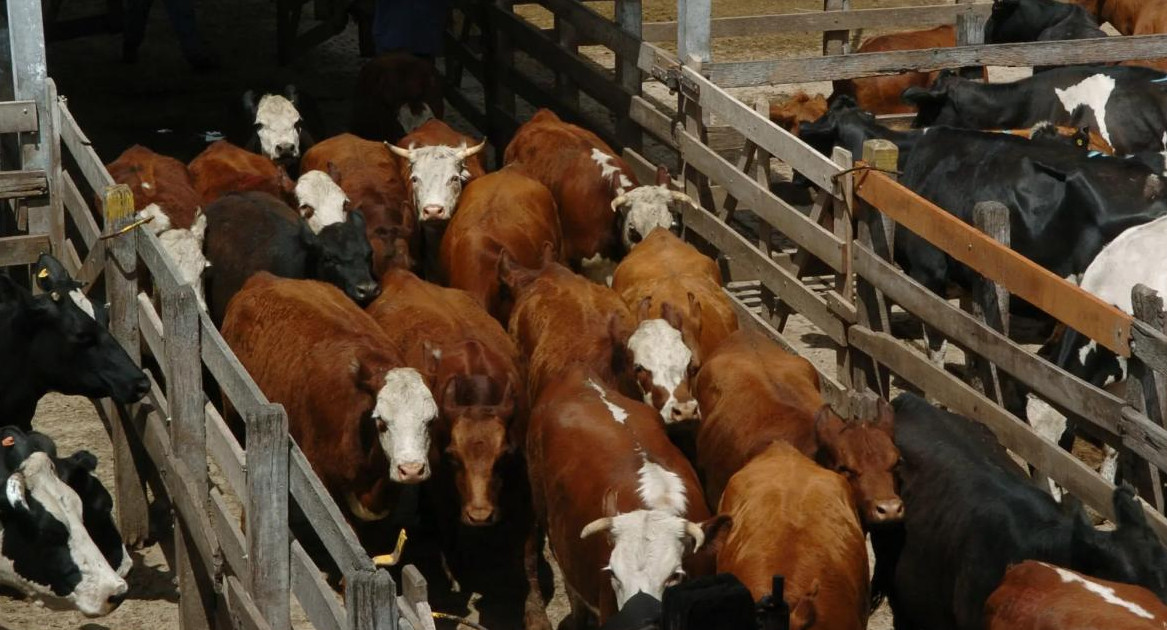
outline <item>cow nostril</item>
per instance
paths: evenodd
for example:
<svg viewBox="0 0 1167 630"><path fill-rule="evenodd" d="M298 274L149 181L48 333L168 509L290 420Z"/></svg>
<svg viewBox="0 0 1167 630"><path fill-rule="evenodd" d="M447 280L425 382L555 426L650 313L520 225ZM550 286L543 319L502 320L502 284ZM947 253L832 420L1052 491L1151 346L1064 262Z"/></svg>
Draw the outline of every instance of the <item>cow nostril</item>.
<svg viewBox="0 0 1167 630"><path fill-rule="evenodd" d="M398 473L403 480L420 481L425 475L426 471L426 467L424 463L412 463L408 464L402 464L398 466Z"/></svg>
<svg viewBox="0 0 1167 630"><path fill-rule="evenodd" d="M111 610L118 607L123 603L127 596L127 592L123 592L110 596L107 601L111 609Z"/></svg>
<svg viewBox="0 0 1167 630"><path fill-rule="evenodd" d="M877 503L875 509L877 517L883 520L902 518L904 509L903 504L901 500L891 500Z"/></svg>
<svg viewBox="0 0 1167 630"><path fill-rule="evenodd" d="M437 217L442 215L444 211L444 207L440 205L428 205L423 208L423 214L428 217Z"/></svg>

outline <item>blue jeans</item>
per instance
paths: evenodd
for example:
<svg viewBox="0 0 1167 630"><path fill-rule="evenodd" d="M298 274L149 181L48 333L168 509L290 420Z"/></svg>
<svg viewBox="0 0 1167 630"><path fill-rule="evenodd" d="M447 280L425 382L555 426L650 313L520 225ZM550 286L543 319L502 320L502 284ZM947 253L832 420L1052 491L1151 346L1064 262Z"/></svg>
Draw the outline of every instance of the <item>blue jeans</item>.
<svg viewBox="0 0 1167 630"><path fill-rule="evenodd" d="M405 51L416 55L432 57L440 56L442 52L442 41L450 10L451 0L376 0L374 20L372 30L377 54L392 51Z"/></svg>

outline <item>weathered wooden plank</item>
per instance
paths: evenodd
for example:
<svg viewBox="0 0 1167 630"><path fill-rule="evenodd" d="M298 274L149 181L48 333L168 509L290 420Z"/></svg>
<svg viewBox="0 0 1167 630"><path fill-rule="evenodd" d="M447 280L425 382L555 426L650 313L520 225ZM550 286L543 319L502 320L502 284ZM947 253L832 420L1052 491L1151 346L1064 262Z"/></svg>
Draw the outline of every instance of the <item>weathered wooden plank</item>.
<svg viewBox="0 0 1167 630"><path fill-rule="evenodd" d="M50 105L46 89L47 77L47 65L43 34L43 20L40 2L6 2L8 44L7 59L11 66L8 80L12 84L14 100L36 101L39 112L48 112ZM47 169L50 163L49 146L52 141L51 130L40 128L33 142L26 142L21 144L21 168Z"/></svg>
<svg viewBox="0 0 1167 630"><path fill-rule="evenodd" d="M553 110L565 121L582 126L593 132L610 145L619 146L610 125L596 117L596 113L572 105L553 92L546 90L515 68L499 66L493 70L501 82L505 83L509 89L535 107L546 107ZM505 128L508 140L518 126L518 121L513 115L509 115L497 110L492 110L496 123ZM613 108L614 112L624 111Z"/></svg>
<svg viewBox="0 0 1167 630"><path fill-rule="evenodd" d="M291 542L291 576L293 593L315 630L345 630L346 613L337 599L334 591L321 576L319 570L297 540Z"/></svg>
<svg viewBox="0 0 1167 630"><path fill-rule="evenodd" d="M244 415L268 403L266 398L234 354L204 311L200 313L202 336L202 360L222 390L240 414Z"/></svg>
<svg viewBox="0 0 1167 630"><path fill-rule="evenodd" d="M572 0L539 0L539 4L551 11L557 16L571 23L582 39L591 44L601 45L618 54L628 54L635 58L640 44L637 38L625 32L618 26L582 3Z"/></svg>
<svg viewBox="0 0 1167 630"><path fill-rule="evenodd" d="M702 64L711 62L711 0L678 0L677 7L678 19L680 26L676 31L676 38L678 57L688 63L696 62Z"/></svg>
<svg viewBox="0 0 1167 630"><path fill-rule="evenodd" d="M1122 436L1122 444L1140 457L1162 470L1167 470L1167 429L1157 425L1153 420L1132 407L1124 407L1117 423Z"/></svg>
<svg viewBox="0 0 1167 630"><path fill-rule="evenodd" d="M217 488L213 488L210 492L210 509L211 519L220 547L225 564L230 568L231 572L237 575L247 575L246 543L245 538L240 528L239 518L233 514L225 498Z"/></svg>
<svg viewBox="0 0 1167 630"><path fill-rule="evenodd" d="M880 172L868 171L857 175L856 194L899 224L925 239L957 260L1008 289L1011 294L1023 299L1122 356L1129 356L1131 316L1050 272L1003 245Z"/></svg>
<svg viewBox="0 0 1167 630"><path fill-rule="evenodd" d="M954 376L948 373L888 334L875 332L861 326L853 326L848 331L851 344L871 356L897 374L924 390L928 395L955 412L983 423L993 431L1004 446L1018 455L1108 519L1114 520L1112 500L1113 487L1077 458L1037 433L1030 427ZM1167 539L1167 519L1144 505L1148 521L1162 539Z"/></svg>
<svg viewBox="0 0 1167 630"><path fill-rule="evenodd" d="M45 171L36 169L24 171L6 171L0 172L0 199L28 198L42 196L48 194L48 182Z"/></svg>
<svg viewBox="0 0 1167 630"><path fill-rule="evenodd" d="M757 15L716 18L712 20L711 33L713 38L740 36L751 36L790 32L817 32L837 30L892 28L907 30L953 23L961 15L974 15L987 16L991 9L991 3L978 3L970 5L940 5L813 12L770 15ZM676 39L677 22L673 21L644 23L641 39L647 42L672 42Z"/></svg>
<svg viewBox="0 0 1167 630"><path fill-rule="evenodd" d="M165 356L165 346L163 338L163 327L161 318L155 309L151 298L142 291L138 296L139 326L142 338L146 343L146 348L151 356L156 357L160 359Z"/></svg>
<svg viewBox="0 0 1167 630"><path fill-rule="evenodd" d="M73 277L84 286L84 290L88 292L96 282L105 272L106 268L105 264L106 256L105 241L97 240L87 254L80 271Z"/></svg>
<svg viewBox="0 0 1167 630"><path fill-rule="evenodd" d="M0 267L19 265L34 264L42 253L49 253L51 249L48 234L43 234L28 235L0 238Z"/></svg>
<svg viewBox="0 0 1167 630"><path fill-rule="evenodd" d="M348 626L349 630L396 630L398 615L397 611L396 588L390 575L384 570L374 570L360 569L345 574L346 584L345 596Z"/></svg>
<svg viewBox="0 0 1167 630"><path fill-rule="evenodd" d="M274 623L268 623L257 604L249 595L242 582L234 574L225 577L226 583L226 595L227 605L235 628L239 630L274 630L285 627Z"/></svg>
<svg viewBox="0 0 1167 630"><path fill-rule="evenodd" d="M257 608L276 630L285 630L290 627L289 610L290 546L288 524L289 471L288 458L290 440L286 415L281 405L268 405L247 414L247 538L249 566L249 589Z"/></svg>
<svg viewBox="0 0 1167 630"><path fill-rule="evenodd" d="M1151 420L1154 428L1164 427L1163 409L1164 389L1163 382L1164 376L1155 372L1148 364L1135 356L1127 364L1127 376L1125 386L1125 396L1128 403ZM1159 512L1164 512L1165 502L1161 468L1148 462L1156 459L1144 461L1120 453L1119 463L1121 467L1123 479L1133 484L1140 495L1153 504ZM1167 333L1167 316L1164 312L1163 297L1146 285L1140 283L1131 288L1131 311L1136 321L1145 324L1149 329ZM1152 427L1142 433L1156 432Z"/></svg>
<svg viewBox="0 0 1167 630"><path fill-rule="evenodd" d="M61 125L60 134L61 140L65 144L91 189L98 192L115 183L92 147L91 142L80 128L66 104L62 102L59 106L61 110Z"/></svg>
<svg viewBox="0 0 1167 630"><path fill-rule="evenodd" d="M984 28L988 15L991 11L988 4L980 3L979 7L986 10L982 12L966 12L958 14L956 20L956 36L957 46L979 45L984 43ZM976 0L956 0L957 8L976 6Z"/></svg>
<svg viewBox="0 0 1167 630"><path fill-rule="evenodd" d="M1132 323L1130 348L1132 353L1156 372L1167 375L1167 336L1146 323L1135 319Z"/></svg>
<svg viewBox="0 0 1167 630"><path fill-rule="evenodd" d="M42 122L40 132L47 142L48 162L45 175L48 179L48 232L53 249L58 255L62 252L65 240L65 223L63 205L61 176L63 172L62 163L62 152L59 133L60 125L60 110L58 106L58 94L55 82L51 78L46 80L45 92L45 102L48 108L46 117Z"/></svg>
<svg viewBox="0 0 1167 630"><path fill-rule="evenodd" d="M616 56L615 68L616 79L629 94L640 94L642 82L642 75L636 63L639 51L641 28L643 17L641 0L616 0L614 20L624 41L631 41L633 46L623 46L618 50L614 49ZM643 143L643 133L628 116L618 116L616 122L619 139L624 147L640 150ZM573 6L580 6L573 3L569 3Z"/></svg>
<svg viewBox="0 0 1167 630"><path fill-rule="evenodd" d="M1167 56L1167 35L1147 35L1050 42L1030 42L853 54L844 56L798 58L710 64L706 69L712 82L726 88L819 81L900 73L906 70L928 71L969 66L1004 66L1017 67L1059 65L1096 64Z"/></svg>
<svg viewBox="0 0 1167 630"><path fill-rule="evenodd" d="M301 450L293 443L289 459L291 496L309 522L313 523L315 531L340 571L345 573L351 570L364 569L372 570L374 565L357 540L354 533L330 495L321 483Z"/></svg>
<svg viewBox="0 0 1167 630"><path fill-rule="evenodd" d="M93 248L95 242L101 233L93 214L88 204L84 199L70 173L62 172L62 192L64 199L64 206L72 220L86 247Z"/></svg>
<svg viewBox="0 0 1167 630"><path fill-rule="evenodd" d="M673 120L655 107L647 100L639 96L635 96L631 99L629 117L660 141L670 147L677 148L677 141L673 134Z"/></svg>
<svg viewBox="0 0 1167 630"><path fill-rule="evenodd" d="M38 114L36 101L31 100L0 102L0 133L32 133L38 131Z"/></svg>
<svg viewBox="0 0 1167 630"><path fill-rule="evenodd" d="M216 408L208 400L204 407L207 430L207 445L211 458L219 468L228 485L242 503L246 501L246 473L245 452Z"/></svg>
<svg viewBox="0 0 1167 630"><path fill-rule="evenodd" d="M424 577L414 565L408 565L403 568L401 575L402 585L402 595L398 597L398 608L401 614L415 630L432 630L436 627L428 601L428 586Z"/></svg>
<svg viewBox="0 0 1167 630"><path fill-rule="evenodd" d="M865 279L885 294L887 298L934 327L942 334L979 355L1027 385L1045 398L1090 421L1112 435L1117 435L1116 420L1125 401L1089 385L1022 348L1003 335L983 325L970 315L952 306L861 245L857 244L853 247L856 274Z"/></svg>
<svg viewBox="0 0 1167 630"><path fill-rule="evenodd" d="M773 293L787 303L817 326L830 338L838 343L843 343L846 338L843 324L827 306L824 300L813 292L787 271L757 250L749 241L726 226L707 212L686 205L683 209L683 220L686 230L691 229L727 256L732 278L736 280L749 279L758 279Z"/></svg>
<svg viewBox="0 0 1167 630"><path fill-rule="evenodd" d="M166 252L155 234L149 228L136 230L138 241L138 253L150 274L156 288L161 292L169 291L184 283L180 272L170 255Z"/></svg>
<svg viewBox="0 0 1167 630"><path fill-rule="evenodd" d="M839 55L849 53L849 33L848 29L833 29L823 33L823 55ZM824 12L843 11L848 11L852 8L850 0L823 0L823 6Z"/></svg>

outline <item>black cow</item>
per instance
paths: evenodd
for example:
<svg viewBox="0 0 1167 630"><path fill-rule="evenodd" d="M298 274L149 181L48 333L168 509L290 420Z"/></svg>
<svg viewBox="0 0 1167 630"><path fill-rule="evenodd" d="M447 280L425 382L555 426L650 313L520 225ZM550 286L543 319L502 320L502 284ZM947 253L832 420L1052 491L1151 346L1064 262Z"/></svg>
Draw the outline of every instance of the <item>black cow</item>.
<svg viewBox="0 0 1167 630"><path fill-rule="evenodd" d="M244 93L242 99L243 112L247 122L246 130L235 138L237 144L250 151L264 155L285 168L293 178L298 176L300 158L315 142L317 135L323 132L322 125L323 120L315 101L298 90L295 85L289 84L279 90L261 91L249 90Z"/></svg>
<svg viewBox="0 0 1167 630"><path fill-rule="evenodd" d="M911 87L904 92L903 99L919 108L913 126L920 127L943 125L973 129L1026 129L1044 120L1056 125L1076 126L1076 118L1106 139L1119 155L1148 151L1163 151L1163 134L1167 131L1167 88L1155 81L1164 77L1162 73L1148 68L1125 66L1096 67L1077 66L1053 69L1013 83L997 84L976 83L944 72L930 88Z"/></svg>
<svg viewBox="0 0 1167 630"><path fill-rule="evenodd" d="M893 403L896 414L895 441L901 455L900 492L906 507L902 526L872 533L877 561L872 591L888 595L898 630L925 629L981 630L984 604L1009 565L1029 559L1047 562L1099 578L1144 586L1162 599L1167 598L1167 552L1146 522L1142 509L1129 489L1116 490L1113 497L1117 529L1103 532L1092 527L1081 513L1069 514L1029 479L987 428L970 420L938 409L913 394L902 394Z"/></svg>
<svg viewBox="0 0 1167 630"><path fill-rule="evenodd" d="M1082 39L1107 37L1106 33L1100 29L1096 20L1080 6L1051 0L994 0L990 17L985 24L984 35L985 43L1006 43Z"/></svg>
<svg viewBox="0 0 1167 630"><path fill-rule="evenodd" d="M0 359L0 417L7 423L29 431L38 401L43 395L51 391L97 398L109 397L122 404L138 401L149 389L149 380L106 329L107 317L104 308L92 303L56 259L46 254L40 257L35 273L42 295L35 296L6 276L0 275Z"/></svg>
<svg viewBox="0 0 1167 630"><path fill-rule="evenodd" d="M334 284L360 305L367 304L380 293L379 284L371 274L372 250L365 233L365 221L360 211L349 212L346 221L325 226L315 235L303 219L277 198L263 192L244 192L225 195L206 208L207 225L204 243L205 254L210 265L205 282L209 312L216 325L221 325L229 301L253 273L263 270L286 278L315 279Z"/></svg>
<svg viewBox="0 0 1167 630"><path fill-rule="evenodd" d="M102 616L114 610L126 596L127 584L109 563L83 523L86 501L60 477L52 455L42 448L47 439L43 436L31 436L14 427L0 428L0 479L4 481L5 492L0 501L0 555L4 560L0 569L0 583L32 596L66 601L87 616ZM71 467L70 461L62 461L67 469Z"/></svg>

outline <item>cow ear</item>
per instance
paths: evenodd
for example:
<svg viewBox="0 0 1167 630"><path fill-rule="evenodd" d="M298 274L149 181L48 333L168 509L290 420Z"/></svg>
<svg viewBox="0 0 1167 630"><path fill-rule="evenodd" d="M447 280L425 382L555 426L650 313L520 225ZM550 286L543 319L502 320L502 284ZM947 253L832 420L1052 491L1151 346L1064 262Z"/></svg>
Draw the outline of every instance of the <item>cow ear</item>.
<svg viewBox="0 0 1167 630"><path fill-rule="evenodd" d="M374 395L378 393L384 383L384 379L383 375L379 375L370 364L366 357L362 355L358 355L353 361L351 367L355 382L359 388Z"/></svg>
<svg viewBox="0 0 1167 630"><path fill-rule="evenodd" d="M617 375L624 374L627 368L631 366L632 360L627 348L629 334L619 313L614 311L610 316L608 326L609 337L612 348L612 354L611 371Z"/></svg>
<svg viewBox="0 0 1167 630"><path fill-rule="evenodd" d="M442 350L428 341L423 341L423 366L426 378L429 379L435 378L439 371L442 358Z"/></svg>
<svg viewBox="0 0 1167 630"><path fill-rule="evenodd" d="M701 523L700 526L704 535L704 542L701 550L715 557L719 554L726 542L732 529L733 521L729 515L722 514L718 514Z"/></svg>
<svg viewBox="0 0 1167 630"><path fill-rule="evenodd" d="M555 245L549 241L544 241L541 252L541 266L544 268L555 262L557 258Z"/></svg>
<svg viewBox="0 0 1167 630"><path fill-rule="evenodd" d="M816 414L814 423L816 439L821 450L823 446L836 442L839 436L846 427L846 423L837 415L829 405L823 405Z"/></svg>
<svg viewBox="0 0 1167 630"><path fill-rule="evenodd" d="M94 454L87 450L79 450L69 457L70 461L81 468L90 473L96 470L98 463L98 459Z"/></svg>
<svg viewBox="0 0 1167 630"><path fill-rule="evenodd" d="M1113 504L1116 517L1116 525L1119 530L1133 529L1142 530L1147 528L1146 516L1141 505L1130 486L1125 484L1115 490L1113 496Z"/></svg>
<svg viewBox="0 0 1167 630"><path fill-rule="evenodd" d="M602 502L601 514L606 517L614 517L619 515L618 506L618 489L612 488L605 492Z"/></svg>
<svg viewBox="0 0 1167 630"><path fill-rule="evenodd" d="M670 302L663 302L661 305L661 318L665 320L670 326L679 331L683 331L683 318L680 312Z"/></svg>
<svg viewBox="0 0 1167 630"><path fill-rule="evenodd" d="M513 260L509 251L503 249L500 254L497 265L499 279L502 284L511 289L513 293L527 284L534 276L530 270L524 268Z"/></svg>
<svg viewBox="0 0 1167 630"><path fill-rule="evenodd" d="M341 170L336 165L333 161L327 161L327 172L330 177L337 185L341 185L342 174Z"/></svg>
<svg viewBox="0 0 1167 630"><path fill-rule="evenodd" d="M297 89L294 84L288 84L285 88L285 97L295 106L299 107L299 94Z"/></svg>
<svg viewBox="0 0 1167 630"><path fill-rule="evenodd" d="M876 417L873 423L875 427L889 435L894 437L894 410L888 402L881 397L877 403L877 408Z"/></svg>
<svg viewBox="0 0 1167 630"><path fill-rule="evenodd" d="M277 178L278 186L283 193L290 195L294 194L296 182L291 179L283 165L277 165Z"/></svg>
<svg viewBox="0 0 1167 630"><path fill-rule="evenodd" d="M257 112L257 105L254 90L246 90L242 97L242 103L245 109L254 116Z"/></svg>
<svg viewBox="0 0 1167 630"><path fill-rule="evenodd" d="M652 296L645 296L638 302L637 313L637 322L648 320L652 302Z"/></svg>
<svg viewBox="0 0 1167 630"><path fill-rule="evenodd" d="M447 383L442 392L440 403L443 410L447 412L447 416L452 417L458 415L457 411L461 406L458 401L457 395L458 393L458 376L447 379Z"/></svg>
<svg viewBox="0 0 1167 630"><path fill-rule="evenodd" d="M935 86L931 89L925 88L918 86L912 86L903 91L900 99L905 103L918 106L917 107L929 104L940 104L947 99L947 86Z"/></svg>

